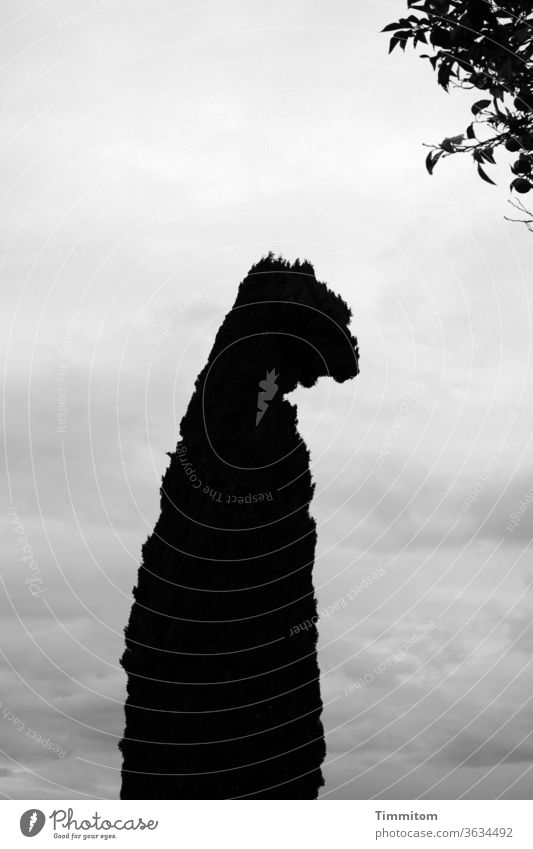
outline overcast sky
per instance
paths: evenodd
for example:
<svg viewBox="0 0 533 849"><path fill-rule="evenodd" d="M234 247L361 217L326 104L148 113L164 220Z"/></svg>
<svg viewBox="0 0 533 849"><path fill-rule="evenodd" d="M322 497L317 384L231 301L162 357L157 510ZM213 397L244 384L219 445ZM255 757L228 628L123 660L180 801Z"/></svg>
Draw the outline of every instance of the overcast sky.
<svg viewBox="0 0 533 849"><path fill-rule="evenodd" d="M378 31L404 9L404 0L247 0L188 4L167 0L53 0L37 3L22 1L1 7L1 336L5 363L5 502L1 544L0 792L11 798L117 798L126 678L118 663L142 546L158 515L160 480L198 373L249 266L269 250L311 260L318 276L350 302L361 353L361 374L343 386L322 379L312 390L296 390L301 432L311 451L316 493L311 509L319 527L315 579L321 617L319 649L328 751L323 798L531 798L533 750L532 716L531 543L533 504L531 289L533 238L521 225L506 222L509 174L506 162L491 170L498 187L481 182L468 159L446 159L429 178L422 145L463 131L475 93L443 94L425 61L398 51L387 57L388 39Z"/></svg>

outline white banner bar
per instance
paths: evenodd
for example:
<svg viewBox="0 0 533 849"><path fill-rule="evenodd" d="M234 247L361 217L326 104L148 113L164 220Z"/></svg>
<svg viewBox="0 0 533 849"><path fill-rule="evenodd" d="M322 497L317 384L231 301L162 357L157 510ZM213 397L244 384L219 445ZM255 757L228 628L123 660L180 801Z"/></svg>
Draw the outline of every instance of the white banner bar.
<svg viewBox="0 0 533 849"><path fill-rule="evenodd" d="M35 837L35 847L70 843L117 846L172 847L187 849L214 849L227 846L236 849L361 849L368 847L447 847L508 847L512 849L532 849L531 801L468 801L442 800L417 802L407 800L300 801L103 801L9 800L0 803L0 818L2 845L7 847L28 846L28 839Z"/></svg>

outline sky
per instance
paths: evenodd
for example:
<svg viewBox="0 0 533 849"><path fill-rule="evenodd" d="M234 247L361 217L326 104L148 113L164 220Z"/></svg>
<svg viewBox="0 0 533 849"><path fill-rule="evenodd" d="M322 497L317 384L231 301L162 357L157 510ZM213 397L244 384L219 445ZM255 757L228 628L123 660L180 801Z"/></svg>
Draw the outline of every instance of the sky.
<svg viewBox="0 0 533 849"><path fill-rule="evenodd" d="M4 368L3 473L0 606L0 792L4 798L118 798L125 675L119 664L142 545L158 517L160 482L193 386L249 266L269 251L311 260L317 274L350 304L360 351L360 376L342 386L322 378L313 389L296 389L300 432L309 447L316 490L311 510L319 528L314 580L321 614L319 649L327 749L322 799L530 799L533 778L531 585L533 500L531 278L533 238L521 224L508 222L508 159L491 168L497 187L482 183L468 159L446 158L430 178L424 167L424 146L464 130L476 92L443 93L426 62L410 52L387 55L388 38L378 31L404 11L404 0L273 0L183 4L166 0L25 1L0 9L1 57L0 335Z"/></svg>

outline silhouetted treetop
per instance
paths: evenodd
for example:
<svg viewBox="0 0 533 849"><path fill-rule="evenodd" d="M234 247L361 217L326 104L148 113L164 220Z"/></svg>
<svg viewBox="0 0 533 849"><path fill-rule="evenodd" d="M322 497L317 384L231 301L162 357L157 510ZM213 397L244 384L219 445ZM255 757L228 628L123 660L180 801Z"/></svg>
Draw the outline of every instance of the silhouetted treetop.
<svg viewBox="0 0 533 849"><path fill-rule="evenodd" d="M276 257L272 252L251 267L247 275L239 286L237 297L233 306L234 310L247 304L257 303L259 305L279 301L298 304L323 314L340 325L348 325L353 314L340 295L333 292L325 282L317 280L313 266L307 259L300 263L298 259L292 264L280 256ZM293 315L296 322L308 321L319 318L308 311L301 310ZM241 332L251 318L233 315L232 320L238 321Z"/></svg>
<svg viewBox="0 0 533 849"><path fill-rule="evenodd" d="M301 263L298 258L292 263L288 260L284 259L281 255L275 256L274 252L270 251L267 255L262 258L250 268L248 275L255 274L261 272L269 272L284 271L302 273L315 277L314 266L305 258Z"/></svg>

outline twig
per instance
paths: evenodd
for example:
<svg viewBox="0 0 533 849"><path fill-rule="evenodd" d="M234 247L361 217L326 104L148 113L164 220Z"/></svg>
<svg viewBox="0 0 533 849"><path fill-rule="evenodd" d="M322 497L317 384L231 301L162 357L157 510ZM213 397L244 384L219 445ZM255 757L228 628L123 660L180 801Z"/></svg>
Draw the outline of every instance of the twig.
<svg viewBox="0 0 533 849"><path fill-rule="evenodd" d="M520 212L526 215L532 217L527 218L523 218L517 219L504 216L504 219L514 223L522 223L526 225L527 229L531 232L533 232L533 212L526 207L522 201L518 200L509 199L508 203Z"/></svg>

